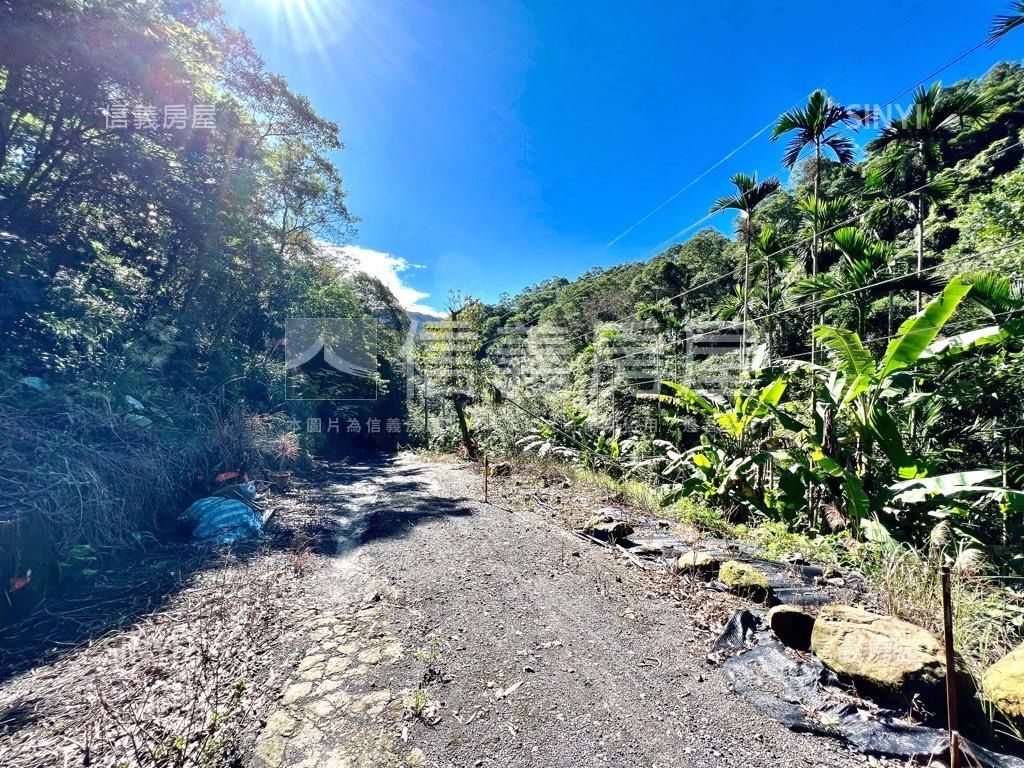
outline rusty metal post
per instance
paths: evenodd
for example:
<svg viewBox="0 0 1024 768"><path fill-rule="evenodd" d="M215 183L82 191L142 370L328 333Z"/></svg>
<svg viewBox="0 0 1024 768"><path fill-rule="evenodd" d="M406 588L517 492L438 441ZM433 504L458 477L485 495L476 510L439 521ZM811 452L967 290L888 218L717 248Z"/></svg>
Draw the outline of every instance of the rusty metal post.
<svg viewBox="0 0 1024 768"><path fill-rule="evenodd" d="M489 458L485 453L483 463L484 487L484 500L486 504L488 501L488 492L489 470Z"/></svg>
<svg viewBox="0 0 1024 768"><path fill-rule="evenodd" d="M954 647L952 602L951 593L951 573L949 565L943 565L941 571L946 677L947 710L949 738L950 768L958 768L960 755L957 708L957 691Z"/></svg>

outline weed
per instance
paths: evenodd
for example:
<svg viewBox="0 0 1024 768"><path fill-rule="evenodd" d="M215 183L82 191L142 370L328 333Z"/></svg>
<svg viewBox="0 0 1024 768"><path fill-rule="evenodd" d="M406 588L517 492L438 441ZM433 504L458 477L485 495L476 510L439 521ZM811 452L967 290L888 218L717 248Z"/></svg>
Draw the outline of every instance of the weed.
<svg viewBox="0 0 1024 768"><path fill-rule="evenodd" d="M441 658L441 646L436 636L432 635L428 637L426 647L418 649L413 652L414 657L424 662L431 667Z"/></svg>

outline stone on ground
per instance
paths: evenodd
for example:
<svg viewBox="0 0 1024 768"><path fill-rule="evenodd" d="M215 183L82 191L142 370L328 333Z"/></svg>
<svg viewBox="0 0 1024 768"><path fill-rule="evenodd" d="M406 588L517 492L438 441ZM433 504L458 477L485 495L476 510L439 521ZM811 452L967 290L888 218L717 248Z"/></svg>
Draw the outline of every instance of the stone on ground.
<svg viewBox="0 0 1024 768"><path fill-rule="evenodd" d="M982 686L985 697L1003 714L1013 719L1024 719L1024 644L1022 644L1008 654L997 661L982 674Z"/></svg>
<svg viewBox="0 0 1024 768"><path fill-rule="evenodd" d="M712 573L718 570L721 563L721 558L710 553L695 550L685 553L680 556L677 561L677 566L680 571L694 571L702 573Z"/></svg>
<svg viewBox="0 0 1024 768"><path fill-rule="evenodd" d="M811 637L812 650L827 668L890 700L905 702L917 694L926 705L937 706L942 698L942 681L944 677L944 657L941 643L927 630L896 618L876 614L859 607L845 606L824 606L814 624Z"/></svg>
<svg viewBox="0 0 1024 768"><path fill-rule="evenodd" d="M608 541L616 541L624 538L633 533L633 527L627 522L607 514L600 514L590 519L583 527L583 532L596 538Z"/></svg>
<svg viewBox="0 0 1024 768"><path fill-rule="evenodd" d="M733 592L759 602L764 602L770 594L770 587L766 575L752 565L732 560L722 562L719 571L719 580L723 583Z"/></svg>
<svg viewBox="0 0 1024 768"><path fill-rule="evenodd" d="M770 609L767 615L768 624L780 641L785 645L796 650L805 651L810 649L812 632L815 621L814 617L796 606L788 605L779 605Z"/></svg>

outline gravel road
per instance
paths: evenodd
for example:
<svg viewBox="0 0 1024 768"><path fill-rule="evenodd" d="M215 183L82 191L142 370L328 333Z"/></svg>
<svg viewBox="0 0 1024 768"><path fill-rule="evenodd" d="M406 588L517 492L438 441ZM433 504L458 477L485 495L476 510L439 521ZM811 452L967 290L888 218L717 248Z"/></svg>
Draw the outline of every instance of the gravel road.
<svg viewBox="0 0 1024 768"><path fill-rule="evenodd" d="M323 744L355 743L349 728L324 722L316 736L320 756L306 753L306 764L369 765L386 763L440 766L538 766L545 768L599 766L843 766L869 763L836 741L792 733L761 715L729 691L722 673L706 661L707 635L696 633L686 610L650 591L648 576L595 546L589 546L538 513L481 503L481 476L463 466L402 456L338 470L323 488L323 502L339 529L339 555L316 576L324 604L344 605L353 617L372 604L373 624L363 632L370 642L375 636L402 650L397 658L349 672L367 701L366 691L404 692L405 706L376 707L377 718L360 726L391 737L394 746L374 756L344 750L333 764L323 758Z"/></svg>

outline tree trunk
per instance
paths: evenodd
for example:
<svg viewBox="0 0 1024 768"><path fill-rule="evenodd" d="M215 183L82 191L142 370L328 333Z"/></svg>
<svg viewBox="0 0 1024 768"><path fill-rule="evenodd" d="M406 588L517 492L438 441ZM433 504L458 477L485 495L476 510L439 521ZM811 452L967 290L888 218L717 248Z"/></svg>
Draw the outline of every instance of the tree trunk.
<svg viewBox="0 0 1024 768"><path fill-rule="evenodd" d="M813 194L814 210L812 217L812 240L811 244L812 264L812 276L816 278L818 270L817 245L818 233L818 202L821 152L820 142L815 140L815 160ZM816 341L814 335L814 328L817 316L817 293L812 293L810 355L812 367L816 362ZM807 488L807 497L809 520L812 529L816 527L817 521L814 481L810 481ZM814 424L817 414L816 382L814 382L812 373L812 386L810 396L811 422L811 429L814 430Z"/></svg>
<svg viewBox="0 0 1024 768"><path fill-rule="evenodd" d="M749 238L750 236L748 220L747 225L747 231L745 235L744 260L744 288L742 316L741 356L744 371L747 363L747 339L749 292L749 273L750 251Z"/></svg>
<svg viewBox="0 0 1024 768"><path fill-rule="evenodd" d="M766 298L767 334L766 342L767 356L767 363L770 365L772 361L772 337L774 325L774 321L771 316L772 310L772 267L770 261L770 256L766 254L765 259Z"/></svg>
<svg viewBox="0 0 1024 768"><path fill-rule="evenodd" d="M917 266L917 276L920 281L922 275L924 248L924 209L925 201L923 190L918 193L917 216L916 230ZM916 310L920 312L923 305L923 292L919 289L917 293Z"/></svg>
<svg viewBox="0 0 1024 768"><path fill-rule="evenodd" d="M820 167L821 151L820 144L815 142L815 164L813 189L814 211L812 218L812 241L811 245L812 263L812 277L816 277L818 273L818 206ZM813 332L813 328L817 323L818 318L817 301L816 291L812 296L811 318L812 324L811 347L811 364L816 363L816 343ZM812 404L814 396L812 391Z"/></svg>
<svg viewBox="0 0 1024 768"><path fill-rule="evenodd" d="M468 425L465 414L465 407L471 398L462 393L456 392L452 399L458 422L462 441L467 453L468 458L475 460L477 457L477 452L469 431Z"/></svg>

